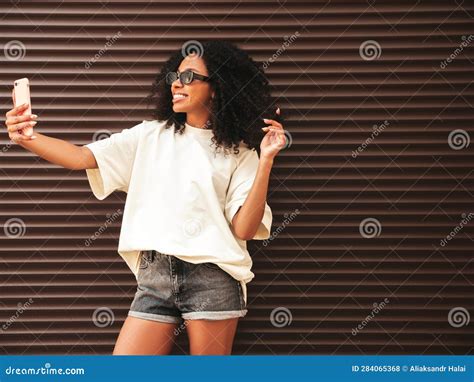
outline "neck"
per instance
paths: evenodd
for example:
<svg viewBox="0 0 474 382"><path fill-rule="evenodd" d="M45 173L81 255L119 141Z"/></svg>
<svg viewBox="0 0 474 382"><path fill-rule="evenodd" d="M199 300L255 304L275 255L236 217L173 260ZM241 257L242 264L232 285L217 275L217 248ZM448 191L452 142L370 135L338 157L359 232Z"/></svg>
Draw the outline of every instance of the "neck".
<svg viewBox="0 0 474 382"><path fill-rule="evenodd" d="M188 113L187 115L186 122L190 125L194 127L201 128L207 128L208 126L209 115L196 115Z"/></svg>

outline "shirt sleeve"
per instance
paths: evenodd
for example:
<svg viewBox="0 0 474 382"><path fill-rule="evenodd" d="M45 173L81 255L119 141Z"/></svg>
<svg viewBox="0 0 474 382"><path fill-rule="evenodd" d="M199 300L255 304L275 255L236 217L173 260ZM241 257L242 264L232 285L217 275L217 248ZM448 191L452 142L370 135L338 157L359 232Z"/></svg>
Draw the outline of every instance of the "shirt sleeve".
<svg viewBox="0 0 474 382"><path fill-rule="evenodd" d="M239 159L238 164L232 175L227 193L225 207L225 215L230 225L234 216L245 201L253 184L259 164L259 158L256 151L252 149L244 152ZM265 202L264 214L261 222L253 239L256 240L264 240L269 238L272 221L272 212L267 202Z"/></svg>
<svg viewBox="0 0 474 382"><path fill-rule="evenodd" d="M135 126L110 135L110 137L84 145L91 150L97 162L98 168L92 169L86 169L86 173L90 186L95 197L100 200L104 199L116 190L127 192L131 176L134 161L139 139L139 130L145 122L143 122Z"/></svg>

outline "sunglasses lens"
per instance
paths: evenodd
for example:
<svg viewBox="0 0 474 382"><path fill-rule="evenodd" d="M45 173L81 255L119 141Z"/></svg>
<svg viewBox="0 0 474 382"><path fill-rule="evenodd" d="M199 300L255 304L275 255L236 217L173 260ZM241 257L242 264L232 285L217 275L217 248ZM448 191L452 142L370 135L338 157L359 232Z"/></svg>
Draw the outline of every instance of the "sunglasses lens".
<svg viewBox="0 0 474 382"><path fill-rule="evenodd" d="M166 76L166 83L169 85L171 85L178 77L176 73L174 72L168 72Z"/></svg>
<svg viewBox="0 0 474 382"><path fill-rule="evenodd" d="M182 73L181 74L181 80L183 83L184 84L188 84L192 82L193 76L193 72L191 71L186 71Z"/></svg>

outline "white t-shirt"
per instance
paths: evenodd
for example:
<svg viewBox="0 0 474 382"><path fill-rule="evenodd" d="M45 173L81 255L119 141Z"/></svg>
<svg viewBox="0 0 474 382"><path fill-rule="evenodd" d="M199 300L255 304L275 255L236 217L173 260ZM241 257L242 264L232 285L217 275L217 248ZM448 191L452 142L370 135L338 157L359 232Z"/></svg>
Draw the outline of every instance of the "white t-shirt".
<svg viewBox="0 0 474 382"><path fill-rule="evenodd" d="M244 202L253 184L259 161L257 152L241 142L239 147L240 153L235 155L232 148L224 155L222 147L217 154L212 139L212 130L194 127L186 123L184 134L174 133L174 125L165 130L165 121L152 120L143 122L106 138L86 145L94 155L99 168L85 170L93 193L97 199L103 200L116 189L127 193L119 241L118 252L137 278L139 267L139 254L141 250L155 250L192 263L213 262L241 283L245 300L247 303L247 283L253 279L252 260L247 249L246 242L235 237L230 228L233 216ZM266 202L262 221L253 239L263 240L270 237L272 211Z"/></svg>

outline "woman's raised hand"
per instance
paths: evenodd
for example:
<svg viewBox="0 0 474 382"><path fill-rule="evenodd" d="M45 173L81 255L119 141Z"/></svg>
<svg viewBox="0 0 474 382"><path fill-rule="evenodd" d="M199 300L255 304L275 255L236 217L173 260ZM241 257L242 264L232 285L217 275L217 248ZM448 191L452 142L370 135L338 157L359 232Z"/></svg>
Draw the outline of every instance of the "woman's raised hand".
<svg viewBox="0 0 474 382"><path fill-rule="evenodd" d="M26 141L31 140L37 138L34 134L33 129L37 122L34 120L38 117L35 114L23 115L24 111L28 108L28 104L23 104L10 110L6 113L6 117L5 124L7 128L9 136L12 141L16 143L20 141ZM12 90L13 105L15 101L14 91Z"/></svg>

